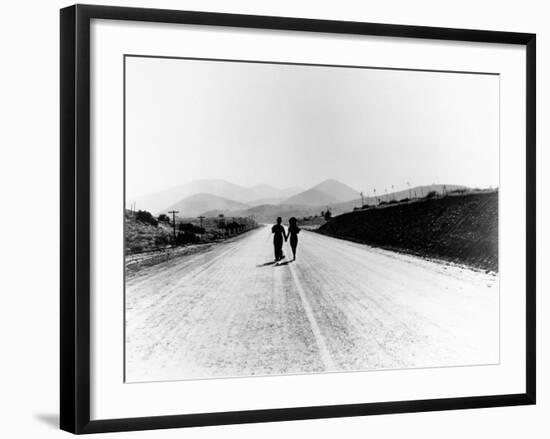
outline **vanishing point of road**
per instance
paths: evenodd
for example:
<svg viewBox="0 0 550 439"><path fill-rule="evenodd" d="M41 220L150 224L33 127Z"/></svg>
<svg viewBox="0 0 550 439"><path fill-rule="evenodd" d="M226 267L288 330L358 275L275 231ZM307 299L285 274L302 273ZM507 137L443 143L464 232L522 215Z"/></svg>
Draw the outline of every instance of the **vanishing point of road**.
<svg viewBox="0 0 550 439"><path fill-rule="evenodd" d="M126 380L130 382L240 376L492 364L499 362L499 288L497 275L341 240L306 231L300 232L297 261L289 262L290 249L286 243L284 249L287 259L278 264L273 263L272 237L269 227L262 227L191 255L177 257L164 263L145 268L129 277L126 284Z"/></svg>

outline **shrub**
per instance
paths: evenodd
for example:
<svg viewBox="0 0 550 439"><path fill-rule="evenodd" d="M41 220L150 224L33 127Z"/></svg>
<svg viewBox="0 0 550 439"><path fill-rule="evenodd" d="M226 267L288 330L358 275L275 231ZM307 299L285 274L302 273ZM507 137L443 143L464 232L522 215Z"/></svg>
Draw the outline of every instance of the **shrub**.
<svg viewBox="0 0 550 439"><path fill-rule="evenodd" d="M165 214L160 214L157 219L159 223L161 222L170 224L170 220L169 217Z"/></svg>
<svg viewBox="0 0 550 439"><path fill-rule="evenodd" d="M136 220L143 223L148 224L149 224L156 227L158 224L158 222L149 211L145 211L140 210L136 212Z"/></svg>
<svg viewBox="0 0 550 439"><path fill-rule="evenodd" d="M425 197L427 199L435 198L437 196L437 192L435 191L430 191L430 193L429 191Z"/></svg>
<svg viewBox="0 0 550 439"><path fill-rule="evenodd" d="M205 232L204 228L202 228L191 223L180 223L178 227L178 230L182 232L188 232L196 234L200 234Z"/></svg>
<svg viewBox="0 0 550 439"><path fill-rule="evenodd" d="M169 236L167 235L162 235L160 236L156 236L155 239L155 246L157 246L157 247L169 245L171 242L171 240Z"/></svg>
<svg viewBox="0 0 550 439"><path fill-rule="evenodd" d="M188 231L182 232L180 231L177 235L176 240L176 244L180 245L194 243L198 241L198 237L192 232Z"/></svg>

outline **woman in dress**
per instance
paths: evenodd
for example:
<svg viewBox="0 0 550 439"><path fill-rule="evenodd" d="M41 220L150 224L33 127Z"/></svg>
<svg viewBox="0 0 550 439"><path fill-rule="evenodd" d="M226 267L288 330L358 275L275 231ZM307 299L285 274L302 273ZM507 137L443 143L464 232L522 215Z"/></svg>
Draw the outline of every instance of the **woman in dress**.
<svg viewBox="0 0 550 439"><path fill-rule="evenodd" d="M291 217L289 220L288 236L290 237L290 244L293 254L293 260L296 260L296 253L298 242L298 233L300 232L300 228L297 225L297 221L295 217Z"/></svg>

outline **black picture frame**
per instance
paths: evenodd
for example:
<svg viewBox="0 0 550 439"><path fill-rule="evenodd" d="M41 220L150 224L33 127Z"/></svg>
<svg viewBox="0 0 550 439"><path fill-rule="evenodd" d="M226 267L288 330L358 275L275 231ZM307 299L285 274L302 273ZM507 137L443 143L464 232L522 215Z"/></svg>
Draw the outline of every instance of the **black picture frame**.
<svg viewBox="0 0 550 439"><path fill-rule="evenodd" d="M536 239L536 177L535 173L536 121L536 34L351 22L184 11L102 6L75 5L60 10L60 139L61 195L60 248L61 252L60 295L60 428L76 434L166 428L281 421L394 413L431 411L536 404L536 293L535 289ZM120 419L90 420L90 53L90 23L92 19L122 20L316 32L414 38L522 45L526 47L526 190L526 358L525 393L502 395L291 408L215 413L188 414Z"/></svg>

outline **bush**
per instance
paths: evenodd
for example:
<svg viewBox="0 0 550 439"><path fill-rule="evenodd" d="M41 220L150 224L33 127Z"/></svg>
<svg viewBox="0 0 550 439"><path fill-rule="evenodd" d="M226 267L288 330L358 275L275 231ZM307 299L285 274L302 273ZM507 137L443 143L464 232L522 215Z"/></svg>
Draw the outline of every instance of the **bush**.
<svg viewBox="0 0 550 439"><path fill-rule="evenodd" d="M158 222L149 211L145 211L140 210L136 212L136 220L143 223L148 224L149 224L156 227L158 224Z"/></svg>
<svg viewBox="0 0 550 439"><path fill-rule="evenodd" d="M183 232L179 232L177 235L176 240L176 244L181 245L193 243L197 242L199 238L192 232L187 231Z"/></svg>
<svg viewBox="0 0 550 439"><path fill-rule="evenodd" d="M238 233L244 231L247 225L234 221L227 224L226 225L226 233L231 235L232 234Z"/></svg>
<svg viewBox="0 0 550 439"><path fill-rule="evenodd" d="M188 232L196 234L200 234L205 232L204 228L202 228L191 223L180 223L178 227L178 230L182 232Z"/></svg>
<svg viewBox="0 0 550 439"><path fill-rule="evenodd" d="M437 196L437 192L435 191L430 191L430 193L429 191L425 197L427 199L435 198Z"/></svg>
<svg viewBox="0 0 550 439"><path fill-rule="evenodd" d="M169 217L165 214L160 214L157 219L159 223L161 222L170 224L170 220Z"/></svg>
<svg viewBox="0 0 550 439"><path fill-rule="evenodd" d="M155 239L155 246L157 247L169 245L171 242L170 236L166 235L162 235L160 236L156 236Z"/></svg>

